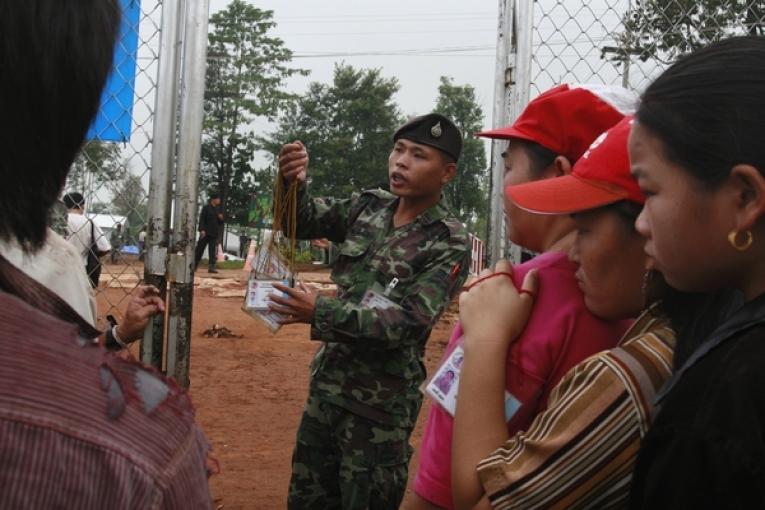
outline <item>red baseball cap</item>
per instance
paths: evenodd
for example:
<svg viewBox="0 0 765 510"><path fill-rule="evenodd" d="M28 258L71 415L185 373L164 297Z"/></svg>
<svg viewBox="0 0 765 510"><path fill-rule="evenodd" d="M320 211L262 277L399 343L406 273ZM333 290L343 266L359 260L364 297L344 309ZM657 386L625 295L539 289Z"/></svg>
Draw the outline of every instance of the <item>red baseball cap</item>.
<svg viewBox="0 0 765 510"><path fill-rule="evenodd" d="M566 157L572 162L578 160L595 138L628 115L634 114L638 98L635 93L619 86L591 84L583 85L573 85L563 84L549 90L531 101L512 125L497 129L480 132L476 136L499 139L520 139L537 143L558 154Z"/></svg>
<svg viewBox="0 0 765 510"><path fill-rule="evenodd" d="M628 139L634 118L627 117L613 127L599 136L576 163L571 174L555 178L539 180L507 187L505 191L507 195L518 207L535 213L564 214L593 209L623 200L627 200L640 204L645 203L645 198L631 174L627 146Z"/></svg>

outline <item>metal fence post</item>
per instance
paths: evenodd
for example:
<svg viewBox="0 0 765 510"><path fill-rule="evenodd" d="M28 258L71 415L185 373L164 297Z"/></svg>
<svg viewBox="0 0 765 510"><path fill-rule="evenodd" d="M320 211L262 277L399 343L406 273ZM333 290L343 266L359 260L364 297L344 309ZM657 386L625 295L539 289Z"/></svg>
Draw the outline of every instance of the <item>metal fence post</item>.
<svg viewBox="0 0 765 510"><path fill-rule="evenodd" d="M515 75L512 89L511 112L511 120L515 119L523 110L529 102L531 76L533 28L533 19L534 5L533 0L517 0L516 18L514 23L515 63Z"/></svg>
<svg viewBox="0 0 765 510"><path fill-rule="evenodd" d="M182 70L177 173L176 177L173 244L169 264L170 281L168 339L167 373L175 377L181 386L187 388L189 384L189 366L194 267L194 256L199 169L201 157L201 141L203 122L203 107L206 65L209 0L195 0L186 2L185 29L183 36L183 63Z"/></svg>
<svg viewBox="0 0 765 510"><path fill-rule="evenodd" d="M164 0L162 14L160 45L158 55L158 67L157 92L154 108L155 113L153 129L153 148L151 156L151 171L150 175L144 279L146 283L156 286L165 299L167 290L167 253L169 237L171 197L176 141L178 81L180 42L181 0ZM165 325L165 315L156 315L145 330L140 352L141 360L158 368L163 369L163 349Z"/></svg>
<svg viewBox="0 0 765 510"><path fill-rule="evenodd" d="M511 36L514 0L499 0L499 10L497 34L497 45L495 65L495 76L494 99L492 118L493 128L502 127L508 123L508 88L512 79L512 64L509 60L511 47ZM489 241L488 246L490 261L492 265L502 257L505 237L503 203L504 162L501 154L504 150L506 142L501 140L492 140L491 163L491 182L489 232Z"/></svg>
<svg viewBox="0 0 765 510"><path fill-rule="evenodd" d="M498 128L506 125L514 120L528 103L530 83L532 51L533 6L532 0L500 0L495 80L493 127ZM503 187L504 163L501 153L505 150L506 140L492 140L492 184L489 247L491 264L507 255L513 263L519 263L521 259L521 251L519 247L510 243L505 254L505 237L503 205Z"/></svg>

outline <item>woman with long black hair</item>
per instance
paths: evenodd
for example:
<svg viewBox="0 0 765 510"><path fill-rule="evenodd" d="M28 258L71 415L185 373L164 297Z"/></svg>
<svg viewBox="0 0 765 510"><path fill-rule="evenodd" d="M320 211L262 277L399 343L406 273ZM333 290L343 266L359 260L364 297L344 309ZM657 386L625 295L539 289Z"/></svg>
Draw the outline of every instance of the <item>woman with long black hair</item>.
<svg viewBox="0 0 765 510"><path fill-rule="evenodd" d="M765 38L741 37L715 43L679 60L645 90L628 146L633 172L647 200L635 226L647 238L646 253L671 285L682 291L707 292L734 289L741 293L745 303L709 335L699 335L683 345L690 347L675 360L675 372L655 401L662 407L640 450L631 492L631 508L765 508L765 142Z"/></svg>

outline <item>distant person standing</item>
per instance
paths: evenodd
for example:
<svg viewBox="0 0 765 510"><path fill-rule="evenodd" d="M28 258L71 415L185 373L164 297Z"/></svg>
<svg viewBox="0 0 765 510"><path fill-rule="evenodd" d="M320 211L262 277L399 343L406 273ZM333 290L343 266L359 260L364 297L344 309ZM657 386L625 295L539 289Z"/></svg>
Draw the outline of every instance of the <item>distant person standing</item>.
<svg viewBox="0 0 765 510"><path fill-rule="evenodd" d="M249 246L251 239L248 235L244 234L239 236L239 254L240 258L246 258L248 252Z"/></svg>
<svg viewBox="0 0 765 510"><path fill-rule="evenodd" d="M100 228L91 220L84 215L84 197L79 191L65 194L63 201L68 211L67 221L68 225L68 232L67 239L82 256L82 264L91 282L92 287L97 287L101 268L99 259L110 252L110 245Z"/></svg>
<svg viewBox="0 0 765 510"><path fill-rule="evenodd" d="M147 234L146 229L146 225L144 225L138 235L139 257L139 261L143 261L145 257L146 239Z"/></svg>
<svg viewBox="0 0 765 510"><path fill-rule="evenodd" d="M211 193L207 204L202 208L199 218L198 227L200 235L197 243L195 255L195 269L197 268L207 245L209 262L208 269L208 273L217 273L216 264L216 249L218 237L223 223L223 215L219 208L221 203L220 195L217 193Z"/></svg>
<svg viewBox="0 0 765 510"><path fill-rule="evenodd" d="M114 264L118 263L119 253L123 243L123 239L122 226L120 223L117 223L112 231L111 231L109 240L111 248L111 263Z"/></svg>

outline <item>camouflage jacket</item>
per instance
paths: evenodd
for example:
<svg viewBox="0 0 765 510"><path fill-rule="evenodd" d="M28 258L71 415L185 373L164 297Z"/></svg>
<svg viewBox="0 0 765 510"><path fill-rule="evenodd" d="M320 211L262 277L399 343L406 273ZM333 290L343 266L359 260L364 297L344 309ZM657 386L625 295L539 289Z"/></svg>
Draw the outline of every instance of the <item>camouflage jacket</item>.
<svg viewBox="0 0 765 510"><path fill-rule="evenodd" d="M372 190L353 195L350 199L312 199L302 185L299 192L297 236L303 239L324 237L341 245L331 277L338 287L337 297L320 296L317 300L310 337L325 342L312 363L311 389L327 401L379 422L409 428L414 426L421 403L419 387L426 376L422 358L431 329L467 277L470 253L466 230L449 212L443 201L423 213L412 223L396 228L391 225L398 198L384 190ZM387 297L393 304L385 309L362 306L361 302L369 288L381 294L396 280Z"/></svg>

